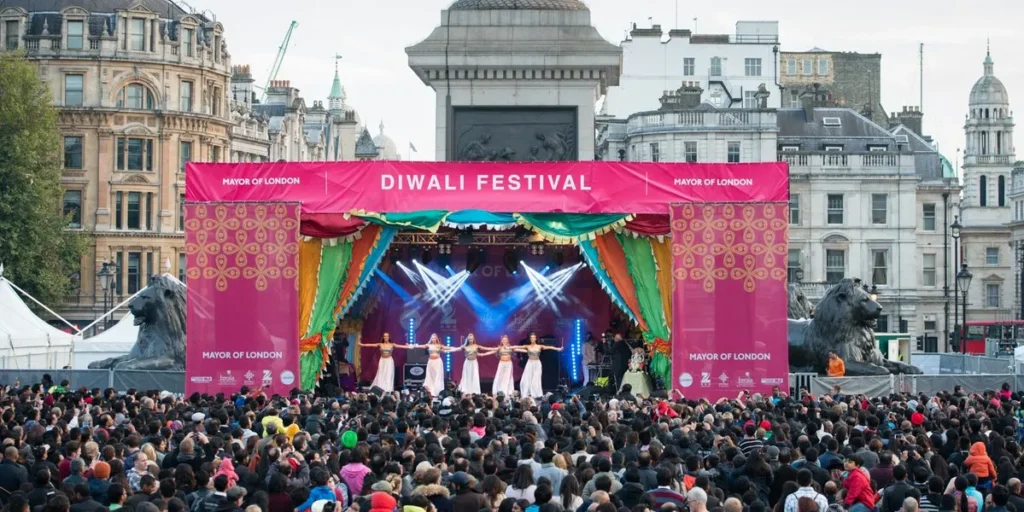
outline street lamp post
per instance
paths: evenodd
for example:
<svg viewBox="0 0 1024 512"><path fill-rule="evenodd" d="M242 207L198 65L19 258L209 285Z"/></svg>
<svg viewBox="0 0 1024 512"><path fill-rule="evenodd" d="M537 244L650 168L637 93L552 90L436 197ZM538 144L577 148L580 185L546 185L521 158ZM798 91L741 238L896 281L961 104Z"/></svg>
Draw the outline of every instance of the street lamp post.
<svg viewBox="0 0 1024 512"><path fill-rule="evenodd" d="M966 342L967 328L966 324L967 312L967 303L968 291L974 274L969 271L966 263L963 263L960 271L956 277L958 287L962 290L963 298L962 314L961 341L960 345L961 353L966 354Z"/></svg>
<svg viewBox="0 0 1024 512"><path fill-rule="evenodd" d="M104 261L101 268L97 274L103 294L104 314L110 310L110 300L113 290L112 284L115 273L116 264L112 264ZM110 317L109 315L104 318L104 329L108 328L110 324Z"/></svg>
<svg viewBox="0 0 1024 512"><path fill-rule="evenodd" d="M954 265L959 265L960 261L958 246L958 241L960 237L960 233L962 226L959 222L958 216L954 215L954 222L950 225L951 235L953 239ZM953 311L954 315L953 322L954 328L958 325L959 303L959 279L954 279L954 306ZM961 338L960 342L961 348L964 342Z"/></svg>

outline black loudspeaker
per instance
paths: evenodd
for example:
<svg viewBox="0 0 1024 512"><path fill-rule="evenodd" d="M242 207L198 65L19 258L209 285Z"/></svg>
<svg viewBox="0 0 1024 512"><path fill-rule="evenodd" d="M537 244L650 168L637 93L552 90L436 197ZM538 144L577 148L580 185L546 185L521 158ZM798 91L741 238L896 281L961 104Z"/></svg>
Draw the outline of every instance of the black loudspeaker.
<svg viewBox="0 0 1024 512"><path fill-rule="evenodd" d="M579 391L578 395L581 399L586 400L595 399L595 398L611 396L611 388L590 384Z"/></svg>
<svg viewBox="0 0 1024 512"><path fill-rule="evenodd" d="M425 379L426 369L426 364L408 363L403 366L403 387L411 391L415 391L421 389Z"/></svg>

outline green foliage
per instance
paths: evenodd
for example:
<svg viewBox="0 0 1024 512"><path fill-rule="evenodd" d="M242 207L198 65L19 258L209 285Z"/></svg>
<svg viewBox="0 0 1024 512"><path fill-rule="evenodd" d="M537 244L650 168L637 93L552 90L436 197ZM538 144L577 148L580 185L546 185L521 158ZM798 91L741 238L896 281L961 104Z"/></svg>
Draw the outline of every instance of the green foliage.
<svg viewBox="0 0 1024 512"><path fill-rule="evenodd" d="M60 185L62 150L61 137L57 125L57 111L52 105L52 96L38 77L36 67L19 54L0 54L0 261L4 266L4 276L44 303L56 305L73 290L72 274L80 271L80 262L85 246L82 236L64 229L68 222L63 215L63 190Z"/></svg>

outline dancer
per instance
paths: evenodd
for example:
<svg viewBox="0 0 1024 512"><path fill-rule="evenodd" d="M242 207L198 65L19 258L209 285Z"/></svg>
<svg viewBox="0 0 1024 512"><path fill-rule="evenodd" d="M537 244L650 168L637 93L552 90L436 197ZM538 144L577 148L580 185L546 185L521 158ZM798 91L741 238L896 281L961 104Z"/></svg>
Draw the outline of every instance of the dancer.
<svg viewBox="0 0 1024 512"><path fill-rule="evenodd" d="M395 364L392 355L394 349L408 349L413 348L407 345L400 345L391 342L389 333L385 331L380 342L376 344L370 344L358 343L359 347L380 348L380 357L377 372L373 381L370 387L378 387L387 393L394 392Z"/></svg>
<svg viewBox="0 0 1024 512"><path fill-rule="evenodd" d="M515 388L513 371L512 356L515 350L511 345L507 335L502 335L499 346L493 348L481 350L479 356L488 356L496 353L499 354L499 362L492 385L492 393L495 397L501 392L506 398L511 396Z"/></svg>
<svg viewBox="0 0 1024 512"><path fill-rule="evenodd" d="M478 356L485 355L484 350L477 344L473 333L469 333L466 338L466 344L458 348L450 349L451 352L464 351L466 356L463 366L461 379L458 388L461 393L466 394L481 394L479 371L479 366L477 360Z"/></svg>
<svg viewBox="0 0 1024 512"><path fill-rule="evenodd" d="M428 353L428 362L423 387L430 393L432 397L437 397L444 389L444 366L440 356L444 352L452 352L456 350L450 347L446 347L442 345L438 336L435 332L431 336L426 346Z"/></svg>
<svg viewBox="0 0 1024 512"><path fill-rule="evenodd" d="M553 350L561 352L563 349L559 347L551 347L539 345L536 333L531 332L529 336L529 343L524 347L518 347L514 349L517 352L525 352L528 357L528 361L522 375L520 384L522 396L527 397L539 398L543 397L542 380L542 376L543 368L540 359L540 355L543 350Z"/></svg>

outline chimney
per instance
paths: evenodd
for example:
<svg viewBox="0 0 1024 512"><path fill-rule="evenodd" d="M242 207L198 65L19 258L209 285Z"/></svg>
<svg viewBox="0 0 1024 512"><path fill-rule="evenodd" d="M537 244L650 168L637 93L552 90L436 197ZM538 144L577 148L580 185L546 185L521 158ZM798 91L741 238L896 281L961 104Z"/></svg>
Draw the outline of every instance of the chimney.
<svg viewBox="0 0 1024 512"><path fill-rule="evenodd" d="M921 112L919 107L904 106L901 112L897 113L895 115L899 124L902 124L919 136L922 136L922 125L923 113Z"/></svg>
<svg viewBox="0 0 1024 512"><path fill-rule="evenodd" d="M660 99L662 111L670 111L697 108L701 103L701 97L703 90L700 86L700 83L695 81L683 81L680 88L675 91L666 91Z"/></svg>

